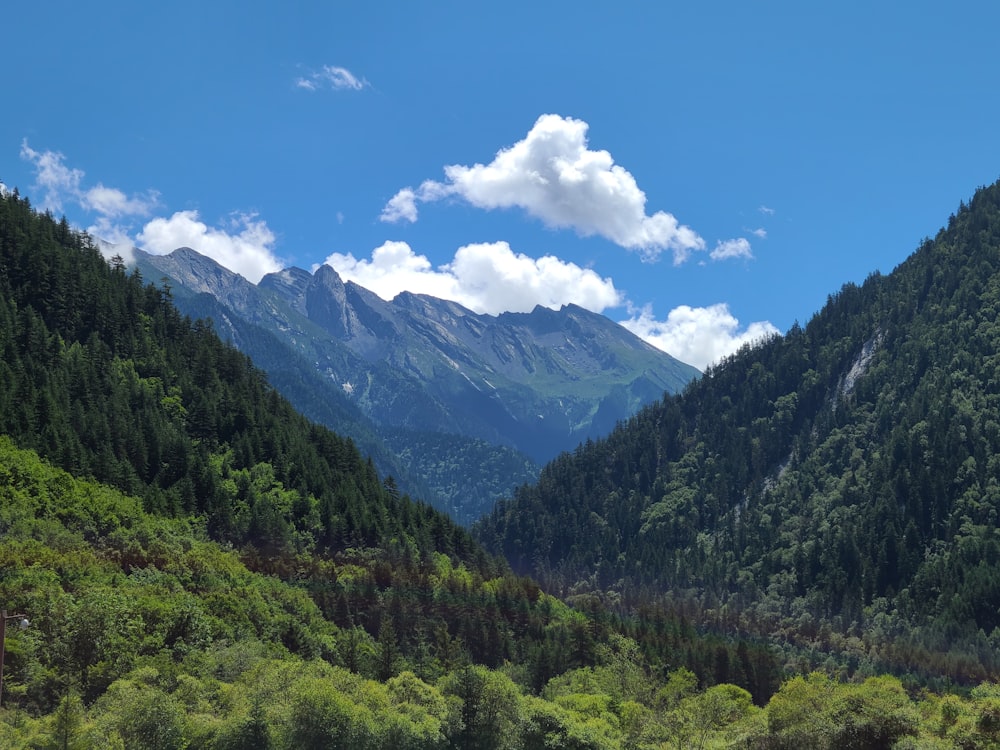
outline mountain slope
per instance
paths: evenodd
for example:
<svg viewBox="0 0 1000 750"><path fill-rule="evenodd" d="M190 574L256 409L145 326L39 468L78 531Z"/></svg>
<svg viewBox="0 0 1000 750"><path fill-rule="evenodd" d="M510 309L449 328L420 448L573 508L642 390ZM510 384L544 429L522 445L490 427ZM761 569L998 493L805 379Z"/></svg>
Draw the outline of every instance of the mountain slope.
<svg viewBox="0 0 1000 750"><path fill-rule="evenodd" d="M266 369L295 360L309 362L327 385L315 384L313 400L348 401L356 406L390 445L417 438L406 452L412 457L402 475L403 486L428 485L440 505L464 520L472 520L498 496L537 476L529 462L506 483L468 486L465 498L452 494L460 477L477 477L476 465L464 463L465 457L482 452L482 442L505 447L489 460L510 465L510 448L542 462L590 437L606 434L615 424L667 391L676 392L698 372L670 358L605 318L571 305L557 312L540 307L528 314L478 315L454 303L405 292L389 303L354 283L344 283L332 268L321 266L314 275L296 267L266 276L256 286L184 247L164 257L136 252L138 267L149 277L169 277L179 304L188 314L206 314L206 306L196 293L210 293L224 309L212 316L221 333L249 353L253 341L262 342L268 333L282 345L255 348L253 355ZM455 468L447 477L417 471L419 479L411 484L412 468L442 462ZM356 435L350 423L323 422ZM445 457L431 453L452 444L456 451ZM263 332L249 336L247 324ZM456 440L457 435L473 440L466 444ZM273 381L282 388L277 369Z"/></svg>
<svg viewBox="0 0 1000 750"><path fill-rule="evenodd" d="M192 318L211 320L216 331L224 340L233 343L267 374L269 382L301 413L310 419L352 439L362 454L371 457L381 475L392 476L405 491L440 507L439 495L409 469L387 445L381 431L346 395L341 387L320 373L295 350L265 328L234 315L209 293L194 294L182 287L169 289L174 302Z"/></svg>
<svg viewBox="0 0 1000 750"><path fill-rule="evenodd" d="M751 742L756 747L854 747L858 736L875 738L881 748L897 737L919 736L934 747L990 747L996 686L984 685L964 700L921 693L909 700L898 681L880 677L859 684L838 684L821 674L787 681L764 710L751 706L749 693L730 684L696 690L696 675L679 668L663 680L629 641L538 591L528 582L505 579L477 582L468 569L437 559L420 585L428 590L403 606L387 589L377 640L351 622L335 623L323 607L319 588L251 571L234 551L205 540L195 521L150 517L138 501L94 482L74 479L0 437L0 596L18 613L30 614L31 627L8 634L0 744L7 750L50 748L179 748L190 747L299 749L303 747L402 748L565 747L650 750L709 736L721 746ZM551 664L598 634L593 666L578 667L550 681L540 695L511 678L526 673L507 663L495 671L460 661L461 638L442 637L461 609L480 619L475 628L498 622ZM358 558L323 570L327 585L348 592L359 573ZM410 650L407 639L433 621L437 640ZM809 712L788 711L799 704L810 705ZM390 630L394 615L405 619Z"/></svg>
<svg viewBox="0 0 1000 750"><path fill-rule="evenodd" d="M368 363L279 298L190 249L182 248L166 256L151 256L136 250L137 269L167 286L179 308L192 317L211 319L218 333L248 355L267 372L270 380L303 414L353 439L363 453L371 456L382 474L392 476L402 490L426 501L463 523L469 524L491 508L496 499L510 493L513 488L537 477L538 465L512 448L488 444L481 440L392 426L393 418L384 413L397 403L410 412L411 422L443 423L442 411L411 377L385 362ZM305 271L291 269L272 277L272 282L312 277ZM478 471L482 465L501 464L509 471L495 478ZM345 373L361 373L366 386L363 400ZM361 411L363 405L382 402L373 415ZM437 452L443 441L448 453ZM389 420L379 425L375 419Z"/></svg>
<svg viewBox="0 0 1000 750"><path fill-rule="evenodd" d="M89 238L36 212L15 193L0 198L0 592L6 610L28 613L33 627L9 641L4 700L0 729L5 747L70 745L64 708L100 719L87 746L148 747L165 725L175 734L171 746L206 745L235 731L228 746L263 746L236 725L223 728L217 719L254 688L233 682L253 665L292 672L308 667L361 684L358 674L385 682L410 671L429 681L457 685L443 710L470 718L478 707L463 678L502 680L513 696L515 683L485 670L502 666L534 693L568 669L611 676L626 667L649 701L656 691L651 678L679 656L708 684L722 660L740 665L733 675L764 701L777 686L778 670L767 650L752 642L705 638L667 616L624 622L598 603L581 600L577 609L544 594L532 580L515 577L444 515L401 495L350 442L296 414L243 355L224 343L205 324L181 317L167 292L104 260ZM463 718L430 746L471 747ZM236 722L259 714L257 705L239 709ZM270 715L277 734L286 721ZM319 745L334 742L324 728ZM311 714L290 723L308 725Z"/></svg>
<svg viewBox="0 0 1000 750"><path fill-rule="evenodd" d="M223 343L206 324L182 317L165 292L126 272L121 264L108 265L89 239L47 216L37 216L17 194L0 199L0 431L77 475L90 476L142 498L148 511L177 515L196 514L204 518L214 538L235 545L253 544L273 559L301 553L329 553L347 546L379 546L393 538L410 538L426 550L445 549L487 561L465 533L443 517L384 487L370 461L363 459L352 442L310 422L292 409L242 353Z"/></svg>
<svg viewBox="0 0 1000 750"><path fill-rule="evenodd" d="M455 303L405 292L389 303L350 281L345 284L330 266L321 266L314 275L295 267L265 276L256 287L187 248L164 257L139 254L140 266L154 267L193 291L208 291L237 315L270 328L301 351L338 384L348 384L355 401L381 425L462 434L514 446L536 458L549 458L583 439L601 434L651 397L678 390L698 372L670 358L607 319L572 305L555 312L541 307L528 314L478 315Z"/></svg>
<svg viewBox="0 0 1000 750"><path fill-rule="evenodd" d="M978 191L940 233L888 276L872 275L862 286L847 285L804 327L740 352L710 370L683 393L644 410L613 434L545 467L538 483L501 504L478 529L479 537L507 556L517 570L536 574L557 591L582 586L619 589L619 594L658 593L725 631L765 633L798 653L833 654L848 669L879 665L963 682L1000 676L1000 536L996 529L1000 503L1000 324L1000 184Z"/></svg>

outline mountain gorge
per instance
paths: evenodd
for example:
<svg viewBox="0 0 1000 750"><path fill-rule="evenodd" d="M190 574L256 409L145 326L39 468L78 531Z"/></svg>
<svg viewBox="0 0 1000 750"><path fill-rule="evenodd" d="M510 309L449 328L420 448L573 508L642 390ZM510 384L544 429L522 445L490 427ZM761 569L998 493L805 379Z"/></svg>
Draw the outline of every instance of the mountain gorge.
<svg viewBox="0 0 1000 750"><path fill-rule="evenodd" d="M690 714L699 680L712 684L712 664L722 656L751 670L740 678L754 693L731 684L719 693L740 719L753 717L752 694L763 703L778 687L779 672L768 649L758 643L705 636L669 616L636 621L593 601L562 602L511 571L445 515L405 495L346 439L298 415L242 353L220 340L210 326L180 314L167 287L148 284L117 260L105 261L92 239L32 207L14 191L0 198L0 595L7 612L27 613L32 625L6 640L6 669L0 708L0 743L3 747L238 748L356 747L468 748L533 747L578 737L585 747L618 749L627 736L665 737L669 727L651 712L667 665L684 664L675 693Z"/></svg>
<svg viewBox="0 0 1000 750"><path fill-rule="evenodd" d="M825 666L846 672L886 670L965 683L1000 677L1000 374L1000 184L981 190L948 221L948 226L891 273L844 286L807 325L741 351L714 366L678 396L665 396L607 436L547 465L536 485L520 489L477 528L479 539L554 592L596 591L632 602L656 599L721 632L763 634L803 669Z"/></svg>
<svg viewBox="0 0 1000 750"><path fill-rule="evenodd" d="M405 488L431 500L465 522L480 517L500 495L537 476L537 466L589 438L599 437L665 391L677 392L698 372L652 347L608 319L571 304L557 311L539 307L529 313L477 314L453 302L404 292L388 303L352 281L345 284L330 266L320 266L313 275L296 267L267 275L256 286L190 249L183 248L161 257L136 251L137 266L148 279L168 279L179 308L192 315L212 318L220 334L251 355L304 413L359 440ZM325 402L337 415L322 414L318 405ZM494 476L497 480L475 479L470 483L459 478Z"/></svg>
<svg viewBox="0 0 1000 750"><path fill-rule="evenodd" d="M31 627L8 635L0 723L0 746L14 748L423 748L446 749L734 747L773 748L991 748L1000 742L1000 690L997 685L997 449L1000 442L996 361L1000 304L1000 185L982 191L896 272L844 287L809 324L740 352L610 432L558 457L470 533L439 512L405 495L353 442L297 414L246 356L218 338L211 325L183 316L172 300L186 293L105 260L91 239L32 207L14 191L0 198L0 598L7 613L28 614ZM271 343L274 335L226 313L214 296L190 293L216 310L234 335ZM315 407L356 418L357 404L320 401ZM492 556L475 537L510 559Z"/></svg>

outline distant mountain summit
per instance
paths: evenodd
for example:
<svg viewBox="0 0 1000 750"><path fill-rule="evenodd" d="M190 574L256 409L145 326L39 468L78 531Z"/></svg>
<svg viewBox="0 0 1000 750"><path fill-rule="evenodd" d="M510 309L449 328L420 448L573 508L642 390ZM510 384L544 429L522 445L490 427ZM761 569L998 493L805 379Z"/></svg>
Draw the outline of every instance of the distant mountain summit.
<svg viewBox="0 0 1000 750"><path fill-rule="evenodd" d="M353 282L344 283L333 269L324 265L312 276L297 268L264 276L258 289L273 294L368 364L363 373L328 362L318 365L338 381L351 384L353 393L380 422L417 429L455 432L515 447L542 462L590 437L602 435L647 402L679 389L698 372L661 352L606 318L570 304L557 311L539 307L527 314L507 313L497 316L478 314L454 302L405 292L388 302ZM430 399L434 413L413 413L413 404L388 402L372 379L371 366L385 362L417 385Z"/></svg>
<svg viewBox="0 0 1000 750"><path fill-rule="evenodd" d="M537 306L531 313L478 314L458 304L425 295L402 293L389 302L353 282L344 282L333 268L323 265L314 274L297 267L266 275L257 286L187 247L162 257L136 252L139 269L150 280L167 277L180 308L189 314L212 317L221 334L249 352L270 373L269 361L284 362L292 355L326 382L324 399L346 400L390 442L398 446L401 431L409 450L422 436L458 436L517 451L539 464L590 438L601 437L646 404L682 389L699 371L654 348L611 320L571 304L557 311ZM264 332L272 342L269 352L247 350ZM468 498L475 505L489 505L481 499ZM533 476L534 468L517 483Z"/></svg>

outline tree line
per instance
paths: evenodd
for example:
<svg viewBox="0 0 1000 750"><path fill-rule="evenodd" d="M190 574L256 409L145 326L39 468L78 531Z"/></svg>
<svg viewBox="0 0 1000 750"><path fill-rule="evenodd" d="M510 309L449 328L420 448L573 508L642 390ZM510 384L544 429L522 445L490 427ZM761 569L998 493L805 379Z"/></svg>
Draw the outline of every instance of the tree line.
<svg viewBox="0 0 1000 750"><path fill-rule="evenodd" d="M703 636L701 632L657 611L638 620L599 598L581 597L568 606L510 568L444 515L404 494L347 440L296 413L246 357L220 340L209 325L180 315L166 286L149 284L117 259L106 261L90 238L46 214L39 214L15 192L0 199L0 431L9 460L0 480L11 513L21 514L4 526L4 605L31 611L38 626L23 640L35 650L11 658L8 704L35 716L47 715L71 694L89 711L115 683L143 665L183 661L191 652L247 641L305 660L317 659L381 681L407 670L430 683L464 665L515 669L525 690L537 694L556 675L597 664L601 646L614 635L634 639L653 673L685 665L707 684L729 675L763 701L776 689L780 673L769 651L754 641ZM49 475L38 460L69 473ZM84 489L69 477L89 479Z"/></svg>
<svg viewBox="0 0 1000 750"><path fill-rule="evenodd" d="M962 696L907 692L899 679L880 675L851 684L817 672L788 678L759 706L747 690L731 683L710 684L685 667L668 667L647 657L641 641L617 631L595 632L593 619L534 588L535 608L521 608L511 579L500 577L477 584L469 568L438 555L426 597L450 608L480 608L487 591L493 595L492 617L514 617L556 634L546 649L586 650L538 686L531 662L505 659L491 667L475 662L447 621L416 651L401 646L402 633L387 615L375 637L355 624L336 625L310 588L250 569L241 553L212 541L195 519L164 518L147 513L139 500L91 480L79 480L0 437L0 598L31 617L31 627L8 637L7 677L0 715L0 745L11 750L123 748L140 750L330 748L643 750L657 748L991 748L1000 740L1000 686L986 682ZM344 583L366 573L356 556L328 565L327 579Z"/></svg>
<svg viewBox="0 0 1000 750"><path fill-rule="evenodd" d="M863 675L889 670L917 684L970 684L1000 675L998 536L1000 441L1000 359L1000 185L983 188L949 220L948 225L890 274L873 273L863 284L847 284L805 325L743 349L710 368L681 395L667 397L623 424L605 439L590 442L548 464L537 483L519 489L476 528L478 539L553 592L590 591L633 606L653 600L719 633L766 636L788 663Z"/></svg>

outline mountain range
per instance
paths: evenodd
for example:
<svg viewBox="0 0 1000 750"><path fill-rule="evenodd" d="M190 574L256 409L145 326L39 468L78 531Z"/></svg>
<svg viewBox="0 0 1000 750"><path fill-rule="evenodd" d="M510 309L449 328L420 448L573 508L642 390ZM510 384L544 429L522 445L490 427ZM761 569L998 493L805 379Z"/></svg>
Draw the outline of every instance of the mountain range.
<svg viewBox="0 0 1000 750"><path fill-rule="evenodd" d="M398 490L352 442L298 415L246 356L176 308L170 283L150 285L115 258L108 264L89 237L33 209L14 191L0 200L0 589L6 611L30 616L29 630L8 635L0 742L5 747L533 747L988 748L1000 738L1000 184L982 189L893 272L840 288L808 323L736 353L602 436L561 454L470 531ZM232 316L233 332L270 341L275 335Z"/></svg>
<svg viewBox="0 0 1000 750"><path fill-rule="evenodd" d="M555 592L596 592L635 602L657 599L705 626L767 637L803 666L943 676L959 684L1000 676L1000 203L1000 183L978 191L937 234L889 274L873 273L862 285L845 284L806 325L742 350L714 366L682 393L648 407L606 437L549 464L535 485L521 488L477 527L479 538L510 561L518 572L533 575Z"/></svg>
<svg viewBox="0 0 1000 750"><path fill-rule="evenodd" d="M516 576L446 515L401 493L351 441L299 415L244 354L220 339L207 322L182 315L165 287L147 283L117 259L105 260L90 237L36 211L16 191L0 197L0 599L5 613L30 618L28 630L7 633L0 746L23 750L34 747L218 748L385 747L467 748L542 747L554 738L595 736L585 747L619 748L628 729L622 722L637 713L650 718L659 675L683 650L688 671L679 675L685 696L723 655L753 672L740 679L764 701L777 687L779 672L766 645L701 635L673 620L624 621L619 613L598 607L575 608L545 593L532 580ZM552 679L565 675L566 706L539 695ZM751 692L727 686L741 717L751 711ZM596 679L615 695L614 703L578 681ZM665 722L642 719L654 735L667 730Z"/></svg>
<svg viewBox="0 0 1000 750"><path fill-rule="evenodd" d="M313 274L297 267L266 275L256 285L187 247L159 257L135 250L136 266L147 279L166 281L181 310L195 317L210 317L221 335L252 356L271 376L273 381L304 413L356 439L406 489L435 503L463 521L472 521L518 485L535 478L539 465L586 440L605 434L644 405L683 388L699 372L646 343L609 319L571 304L557 311L539 306L529 313L478 314L450 301L404 292L389 302L322 265Z"/></svg>

